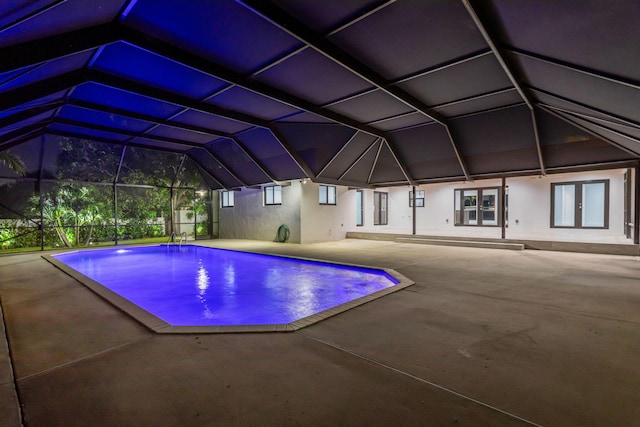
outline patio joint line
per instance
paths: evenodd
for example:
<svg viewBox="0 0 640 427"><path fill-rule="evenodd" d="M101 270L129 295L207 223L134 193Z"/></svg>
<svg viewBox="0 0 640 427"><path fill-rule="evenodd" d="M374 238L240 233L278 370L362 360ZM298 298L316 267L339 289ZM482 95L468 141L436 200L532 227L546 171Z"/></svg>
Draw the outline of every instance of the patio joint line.
<svg viewBox="0 0 640 427"><path fill-rule="evenodd" d="M16 378L16 382L21 381L27 380L38 376L45 375L51 372L74 365L77 363L105 354L109 353L115 350L153 338L154 335L151 335L144 337L131 341L112 347L103 350L98 352L94 353L66 362L62 364L58 365L24 376L20 378Z"/></svg>
<svg viewBox="0 0 640 427"><path fill-rule="evenodd" d="M17 410L21 426L25 426L24 420L25 418L24 413L24 409L17 382L15 367L13 362L14 360L13 352L11 348L10 340L8 331L6 327L6 323L4 313L2 306L2 300L0 297L0 326L4 335L4 339L7 347L8 358L8 362L10 370L11 382L13 382L15 402L17 405L16 411Z"/></svg>
<svg viewBox="0 0 640 427"><path fill-rule="evenodd" d="M443 386L419 377L363 355L353 352L335 344L313 337L305 333L301 332L301 334L310 339L363 360L376 365L387 369L405 376L456 396L472 402L489 409L495 411L533 426L538 427L545 427L541 425L491 405Z"/></svg>

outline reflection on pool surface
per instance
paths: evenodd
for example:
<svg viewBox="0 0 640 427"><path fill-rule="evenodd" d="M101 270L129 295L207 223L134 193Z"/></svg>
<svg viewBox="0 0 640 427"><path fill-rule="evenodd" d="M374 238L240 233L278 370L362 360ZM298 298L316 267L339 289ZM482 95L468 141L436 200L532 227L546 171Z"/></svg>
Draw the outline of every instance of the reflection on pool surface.
<svg viewBox="0 0 640 427"><path fill-rule="evenodd" d="M189 245L162 246L119 249L88 250L55 255L54 258L173 326L277 325L290 323L395 286L400 282L383 270L211 248Z"/></svg>

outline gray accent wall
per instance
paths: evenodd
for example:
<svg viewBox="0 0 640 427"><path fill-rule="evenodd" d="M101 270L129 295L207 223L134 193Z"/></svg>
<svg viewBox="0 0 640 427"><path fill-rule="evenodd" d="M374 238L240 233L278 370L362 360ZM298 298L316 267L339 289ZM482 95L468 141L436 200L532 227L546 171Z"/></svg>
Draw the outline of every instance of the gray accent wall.
<svg viewBox="0 0 640 427"><path fill-rule="evenodd" d="M301 217L300 213L301 195L301 185L299 181L294 181L290 185L282 186L282 204L265 206L263 200L263 188L244 188L240 191L235 192L235 202L234 207L220 208L219 213L219 233L221 239L246 239L270 241L274 241L280 225L285 224L290 231L289 243L301 243Z"/></svg>

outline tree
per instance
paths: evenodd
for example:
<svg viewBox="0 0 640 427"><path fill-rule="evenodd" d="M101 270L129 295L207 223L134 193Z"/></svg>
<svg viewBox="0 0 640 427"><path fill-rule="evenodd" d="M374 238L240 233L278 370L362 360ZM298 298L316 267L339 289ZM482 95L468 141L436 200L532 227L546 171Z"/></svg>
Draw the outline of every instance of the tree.
<svg viewBox="0 0 640 427"><path fill-rule="evenodd" d="M18 174L24 176L26 171L24 162L15 154L10 151L7 150L0 152L0 164L5 165Z"/></svg>

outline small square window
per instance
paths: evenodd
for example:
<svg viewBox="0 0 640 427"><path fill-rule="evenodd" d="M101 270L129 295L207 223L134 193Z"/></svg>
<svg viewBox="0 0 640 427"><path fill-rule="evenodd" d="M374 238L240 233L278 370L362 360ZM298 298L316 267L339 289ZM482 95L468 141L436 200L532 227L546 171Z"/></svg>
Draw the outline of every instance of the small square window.
<svg viewBox="0 0 640 427"><path fill-rule="evenodd" d="M270 186L264 187L264 205L282 205L282 187L278 185L274 186Z"/></svg>
<svg viewBox="0 0 640 427"><path fill-rule="evenodd" d="M425 194L424 190L417 190L416 189L415 194L416 207L424 207L425 205ZM409 206L412 207L413 205L413 192L409 190Z"/></svg>
<svg viewBox="0 0 640 427"><path fill-rule="evenodd" d="M220 191L220 206L223 208L229 207L233 207L234 205L234 192L232 191L227 191L224 190Z"/></svg>
<svg viewBox="0 0 640 427"><path fill-rule="evenodd" d="M332 186L320 185L319 188L319 204L324 205L336 205L337 200L336 195L336 187Z"/></svg>

